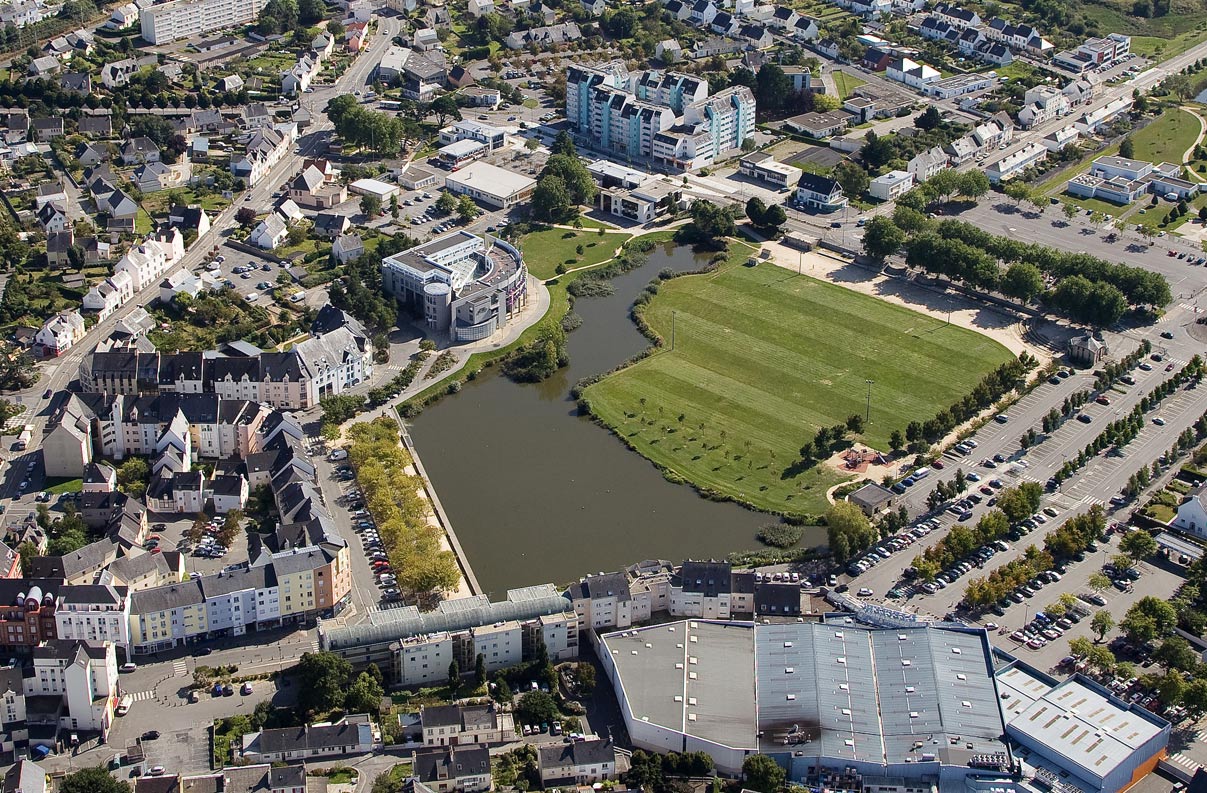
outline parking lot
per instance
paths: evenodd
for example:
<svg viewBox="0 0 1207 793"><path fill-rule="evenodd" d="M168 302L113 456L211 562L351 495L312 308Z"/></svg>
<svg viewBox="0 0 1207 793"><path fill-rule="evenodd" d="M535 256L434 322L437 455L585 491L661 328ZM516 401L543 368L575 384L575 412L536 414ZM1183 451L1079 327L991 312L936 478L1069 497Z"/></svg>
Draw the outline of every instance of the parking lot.
<svg viewBox="0 0 1207 793"><path fill-rule="evenodd" d="M224 246L207 268L209 272L219 276L232 288L246 299L253 294L257 295L253 302L263 301L261 305L268 305L272 294L265 294L276 287L279 274L286 271L288 263L273 263L257 256Z"/></svg>

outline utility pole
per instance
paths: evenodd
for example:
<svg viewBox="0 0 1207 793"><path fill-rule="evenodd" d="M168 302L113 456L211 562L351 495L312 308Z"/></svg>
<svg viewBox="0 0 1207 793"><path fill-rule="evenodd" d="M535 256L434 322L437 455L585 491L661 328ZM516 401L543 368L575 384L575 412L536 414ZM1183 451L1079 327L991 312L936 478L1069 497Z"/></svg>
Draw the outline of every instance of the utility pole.
<svg viewBox="0 0 1207 793"><path fill-rule="evenodd" d="M676 330L676 323L677 311L672 309L672 325L671 346L672 352L675 348Z"/></svg>
<svg viewBox="0 0 1207 793"><path fill-rule="evenodd" d="M870 402L871 388L875 381L871 379L864 379L867 386L867 399L865 415L865 422L870 423Z"/></svg>

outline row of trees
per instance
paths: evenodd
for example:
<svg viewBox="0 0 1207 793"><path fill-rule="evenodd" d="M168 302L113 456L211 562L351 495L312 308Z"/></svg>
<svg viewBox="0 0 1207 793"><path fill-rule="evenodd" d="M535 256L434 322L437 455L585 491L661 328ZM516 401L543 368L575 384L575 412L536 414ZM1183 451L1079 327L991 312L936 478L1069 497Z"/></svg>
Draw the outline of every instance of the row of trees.
<svg viewBox="0 0 1207 793"><path fill-rule="evenodd" d="M939 224L939 233L946 239L957 239L981 249L1002 262L1029 262L1049 276L1058 280L1080 275L1090 281L1106 283L1118 289L1131 305L1163 306L1171 300L1170 286L1164 276L1146 269L1113 263L1087 254L1066 252L1034 243L1028 243L1007 237L993 235L973 224L954 220L946 220Z"/></svg>
<svg viewBox="0 0 1207 793"><path fill-rule="evenodd" d="M412 118L371 110L360 104L356 96L344 94L330 100L325 110L337 134L348 144L369 149L387 157L397 156L407 141L418 137L420 133L418 122ZM459 118L460 114L453 96L443 96L434 101L428 108L431 113L439 111Z"/></svg>
<svg viewBox="0 0 1207 793"><path fill-rule="evenodd" d="M964 559L980 547L1003 538L1009 534L1013 524L1025 519L1038 509L1042 498L1042 489L1037 483L1023 482L1018 487L1004 489L999 492L997 506L985 513L973 528L959 523L952 526L941 540L928 548L914 559L913 566L919 578L925 581L933 580L939 572Z"/></svg>
<svg viewBox="0 0 1207 793"><path fill-rule="evenodd" d="M812 465L819 459L824 459L833 453L849 446L848 433L858 434L864 431L864 416L857 414L851 414L845 424L837 424L831 427L821 427L815 433L813 439L805 442L799 451L802 466L807 467Z"/></svg>
<svg viewBox="0 0 1207 793"><path fill-rule="evenodd" d="M296 669L299 684L298 695L298 707L306 717L325 714L340 708L350 713L378 713L384 695L382 674L376 664L370 664L364 673L354 674L351 664L337 654L327 651L302 654Z"/></svg>
<svg viewBox="0 0 1207 793"><path fill-rule="evenodd" d="M964 603L973 608L983 608L995 603L1036 577L1039 573L1052 569L1053 559L1049 553L1040 550L1033 544L1027 547L1023 555L994 570L987 577L972 579L965 590Z"/></svg>
<svg viewBox="0 0 1207 793"><path fill-rule="evenodd" d="M442 546L442 532L428 523L428 504L419 494L421 479L405 472L411 462L410 457L398 443L397 424L388 418L353 425L349 432L352 439L348 457L356 471L367 508L374 518L379 535L389 557L401 590L414 597L454 588L460 580L460 572L454 554Z"/></svg>
<svg viewBox="0 0 1207 793"><path fill-rule="evenodd" d="M1100 505L1093 505L1090 509L1067 520L1059 527L1047 535L1044 541L1045 550L1055 558L1070 558L1086 550L1088 546L1101 536L1106 526L1105 512Z"/></svg>
<svg viewBox="0 0 1207 793"><path fill-rule="evenodd" d="M1113 453L1118 453L1139 434L1145 423L1145 414L1159 406L1162 401L1187 382L1199 382L1203 375L1203 360L1197 355L1172 377L1162 382L1140 400L1128 414L1111 422L1074 458L1069 459L1054 473L1053 478L1058 483L1067 480L1097 454L1110 448Z"/></svg>

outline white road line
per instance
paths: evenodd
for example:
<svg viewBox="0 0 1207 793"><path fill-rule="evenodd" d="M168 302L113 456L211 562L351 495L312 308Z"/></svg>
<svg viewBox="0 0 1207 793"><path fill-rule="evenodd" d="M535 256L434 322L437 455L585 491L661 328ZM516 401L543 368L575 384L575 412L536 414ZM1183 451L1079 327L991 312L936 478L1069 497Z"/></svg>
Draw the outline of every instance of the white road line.
<svg viewBox="0 0 1207 793"><path fill-rule="evenodd" d="M187 675L187 666L184 659L177 659L173 661L172 667L174 676L178 677Z"/></svg>

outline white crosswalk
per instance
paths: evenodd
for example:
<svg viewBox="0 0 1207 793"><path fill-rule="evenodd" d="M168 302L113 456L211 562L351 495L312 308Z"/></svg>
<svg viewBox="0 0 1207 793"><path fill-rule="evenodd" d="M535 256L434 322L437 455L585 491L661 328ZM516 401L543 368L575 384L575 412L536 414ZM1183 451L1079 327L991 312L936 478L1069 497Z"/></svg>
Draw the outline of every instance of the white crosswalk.
<svg viewBox="0 0 1207 793"><path fill-rule="evenodd" d="M184 659L177 659L173 661L172 667L174 676L185 676L187 673L187 665Z"/></svg>
<svg viewBox="0 0 1207 793"><path fill-rule="evenodd" d="M1168 759L1193 771L1201 767L1201 764L1200 764L1180 753L1175 753L1168 754Z"/></svg>
<svg viewBox="0 0 1207 793"><path fill-rule="evenodd" d="M152 699L156 696L154 691L142 691L140 692L128 692L134 702L144 701Z"/></svg>

